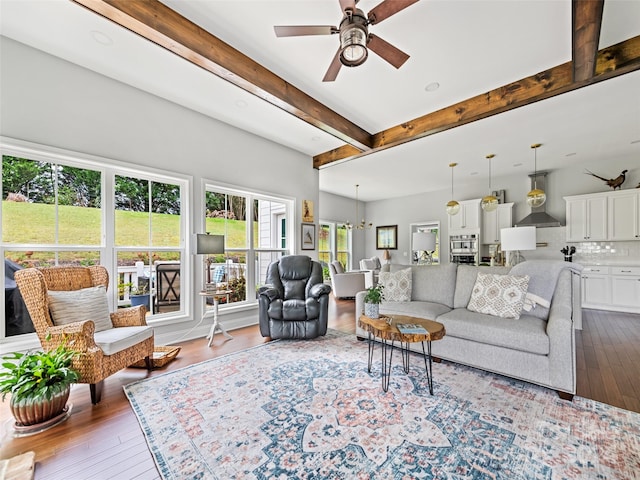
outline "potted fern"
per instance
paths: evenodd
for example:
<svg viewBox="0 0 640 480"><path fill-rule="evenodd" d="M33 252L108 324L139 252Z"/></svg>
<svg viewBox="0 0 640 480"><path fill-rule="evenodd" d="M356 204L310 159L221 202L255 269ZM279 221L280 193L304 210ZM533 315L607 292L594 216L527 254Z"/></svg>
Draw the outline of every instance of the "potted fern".
<svg viewBox="0 0 640 480"><path fill-rule="evenodd" d="M384 286L383 284L380 284L367 288L366 293L364 299L364 310L365 316L373 319L377 319L380 317L379 310L379 305L384 299L384 291L383 293Z"/></svg>
<svg viewBox="0 0 640 480"><path fill-rule="evenodd" d="M70 391L70 385L78 380L79 376L77 372L71 368L72 361L77 353L65 345L60 345L56 348L47 352L41 351L24 353L20 352L14 352L2 357L2 370L0 370L0 390L3 402L7 394L11 394L10 405L11 411L16 421L16 427L26 427L44 423L62 414L65 410Z"/></svg>

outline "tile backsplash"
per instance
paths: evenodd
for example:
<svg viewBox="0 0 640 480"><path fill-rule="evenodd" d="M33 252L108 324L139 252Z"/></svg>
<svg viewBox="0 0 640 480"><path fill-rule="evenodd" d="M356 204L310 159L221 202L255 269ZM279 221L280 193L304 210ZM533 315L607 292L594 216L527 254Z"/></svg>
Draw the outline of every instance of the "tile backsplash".
<svg viewBox="0 0 640 480"><path fill-rule="evenodd" d="M570 243L566 241L566 226L558 227L540 228L536 229L536 239L538 243L547 243L547 247L539 247L534 251L522 252L522 256L526 259L550 259L563 260L564 256L560 250L567 246L576 248L576 252L573 257L573 261L584 265L597 264L640 264L640 241L614 242L610 241Z"/></svg>

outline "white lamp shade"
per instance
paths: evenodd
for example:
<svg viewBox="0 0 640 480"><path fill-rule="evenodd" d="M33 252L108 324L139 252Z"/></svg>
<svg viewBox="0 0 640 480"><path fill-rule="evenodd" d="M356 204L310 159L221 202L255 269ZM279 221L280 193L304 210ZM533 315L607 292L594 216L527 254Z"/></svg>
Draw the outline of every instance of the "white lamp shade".
<svg viewBox="0 0 640 480"><path fill-rule="evenodd" d="M202 254L206 255L213 254L220 254L225 252L224 247L224 235L196 234L196 249L195 253L199 255Z"/></svg>
<svg viewBox="0 0 640 480"><path fill-rule="evenodd" d="M434 251L436 246L436 234L432 232L413 232L413 245L412 247L414 251Z"/></svg>
<svg viewBox="0 0 640 480"><path fill-rule="evenodd" d="M513 251L536 250L536 226L531 226L529 227L523 227L505 228L501 229L501 247L503 251Z"/></svg>

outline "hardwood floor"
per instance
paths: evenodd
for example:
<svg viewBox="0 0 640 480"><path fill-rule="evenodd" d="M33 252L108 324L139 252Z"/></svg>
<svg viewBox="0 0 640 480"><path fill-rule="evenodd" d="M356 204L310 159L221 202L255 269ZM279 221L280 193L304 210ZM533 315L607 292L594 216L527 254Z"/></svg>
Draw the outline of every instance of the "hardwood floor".
<svg viewBox="0 0 640 480"><path fill-rule="evenodd" d="M12 418L6 401L0 404L0 458L8 458L32 449L36 454L35 478L51 480L96 479L156 479L160 478L136 418L122 390L123 385L145 378L148 374L147 370L130 368L106 379L101 403L95 406L91 405L88 385L74 386L71 394L72 414L67 421L43 433L23 438L12 438L9 432ZM577 358L577 395L640 413L640 315L584 310L584 330L576 332ZM264 343L257 326L233 330L234 340L226 341L218 334L210 349L205 338L181 343L182 349L178 357L165 368L151 372L151 376ZM330 304L330 327L348 333L355 332L354 301L332 300Z"/></svg>

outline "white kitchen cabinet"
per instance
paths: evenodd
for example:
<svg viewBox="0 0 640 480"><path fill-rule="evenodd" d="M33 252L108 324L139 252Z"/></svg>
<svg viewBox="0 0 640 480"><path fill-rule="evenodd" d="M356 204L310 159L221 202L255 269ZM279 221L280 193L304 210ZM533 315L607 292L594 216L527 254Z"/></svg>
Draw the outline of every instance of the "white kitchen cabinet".
<svg viewBox="0 0 640 480"><path fill-rule="evenodd" d="M470 231L477 231L479 234L480 224L480 205L481 199L473 199L475 200L460 201L460 211L455 215L449 215L449 235L457 235L470 233Z"/></svg>
<svg viewBox="0 0 640 480"><path fill-rule="evenodd" d="M582 308L589 308L625 312L640 313L640 267L636 266L585 266L582 273Z"/></svg>
<svg viewBox="0 0 640 480"><path fill-rule="evenodd" d="M640 308L640 267L610 267L611 283L611 298L613 306Z"/></svg>
<svg viewBox="0 0 640 480"><path fill-rule="evenodd" d="M607 240L608 235L607 214L607 194L601 194L585 195L573 197L565 197L567 220L566 237L568 242L599 241Z"/></svg>
<svg viewBox="0 0 640 480"><path fill-rule="evenodd" d="M584 267L582 274L582 306L586 308L596 308L605 309L611 305L611 296L609 272L608 267Z"/></svg>
<svg viewBox="0 0 640 480"><path fill-rule="evenodd" d="M611 194L608 198L608 240L619 241L636 240L640 239L640 192L634 189L630 191L626 190L615 194Z"/></svg>
<svg viewBox="0 0 640 480"><path fill-rule="evenodd" d="M499 204L496 210L490 212L482 211L482 232L481 239L483 244L496 244L500 243L500 232L502 228L509 228L513 226L512 212L514 203L510 203Z"/></svg>

